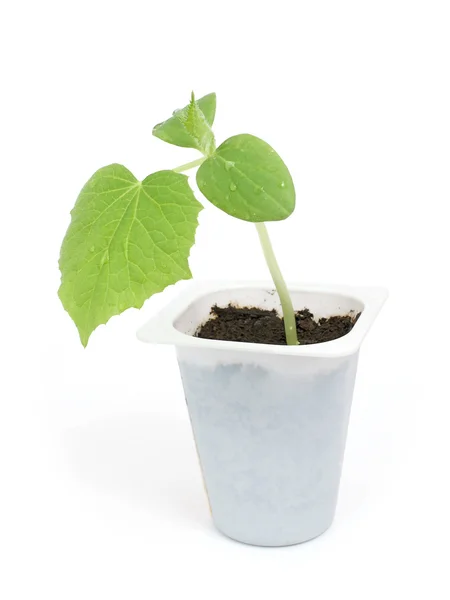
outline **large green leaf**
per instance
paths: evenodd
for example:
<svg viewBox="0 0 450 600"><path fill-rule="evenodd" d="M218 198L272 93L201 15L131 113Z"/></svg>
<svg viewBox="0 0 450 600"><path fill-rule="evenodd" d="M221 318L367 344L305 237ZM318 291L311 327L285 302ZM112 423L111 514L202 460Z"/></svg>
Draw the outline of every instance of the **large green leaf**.
<svg viewBox="0 0 450 600"><path fill-rule="evenodd" d="M59 291L60 299L77 326L83 346L87 344L90 335L97 326L106 322L112 317L131 307L140 308L147 298L179 280L192 278L187 259L194 241L198 214L202 208L190 189L186 176L169 171L162 171L152 174L140 182L122 165L114 164L98 170L84 186L72 211L72 219L62 245L60 258L61 284Z"/></svg>
<svg viewBox="0 0 450 600"><path fill-rule="evenodd" d="M197 183L201 191L210 202L228 214L240 219L253 222L276 221L286 219L295 209L295 188L289 171L279 155L263 140L248 134L241 134L228 139L218 147L214 154L203 162L197 172Z"/></svg>
<svg viewBox="0 0 450 600"><path fill-rule="evenodd" d="M212 154L215 147L214 136L211 128L214 121L216 106L216 96L214 92L196 101L193 94L189 105L180 110L176 110L171 118L157 125L153 129L153 135L171 144L183 147L195 148L206 155Z"/></svg>

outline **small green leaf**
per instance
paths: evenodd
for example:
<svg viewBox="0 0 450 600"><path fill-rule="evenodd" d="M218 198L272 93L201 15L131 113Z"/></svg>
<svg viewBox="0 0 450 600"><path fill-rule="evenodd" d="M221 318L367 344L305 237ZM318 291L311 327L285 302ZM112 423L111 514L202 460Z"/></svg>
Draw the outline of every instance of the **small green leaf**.
<svg viewBox="0 0 450 600"><path fill-rule="evenodd" d="M187 259L194 241L198 214L202 208L190 189L187 176L169 171L162 171L152 174L140 182L122 165L115 164L99 169L84 186L71 213L72 219L62 245L60 258L61 282L59 295L64 307L75 322L84 346L93 330L130 307L140 308L146 299L182 279L192 278Z"/></svg>
<svg viewBox="0 0 450 600"><path fill-rule="evenodd" d="M206 198L217 207L230 215L240 219L252 222L277 221L287 218L295 209L295 188L289 171L279 155L263 140L248 134L241 134L228 139L217 148L216 152L202 163L197 172L197 185Z"/></svg>
<svg viewBox="0 0 450 600"><path fill-rule="evenodd" d="M215 145L214 136L211 128L214 121L216 106L216 94L212 93L196 101L192 93L191 103L182 109L175 111L172 117L162 123L156 125L153 129L153 135L171 144L183 147L195 148L208 156L214 151Z"/></svg>
<svg viewBox="0 0 450 600"><path fill-rule="evenodd" d="M212 127L214 122L216 110L216 93L211 93L197 100L197 103L200 109L203 113L205 117L208 124Z"/></svg>

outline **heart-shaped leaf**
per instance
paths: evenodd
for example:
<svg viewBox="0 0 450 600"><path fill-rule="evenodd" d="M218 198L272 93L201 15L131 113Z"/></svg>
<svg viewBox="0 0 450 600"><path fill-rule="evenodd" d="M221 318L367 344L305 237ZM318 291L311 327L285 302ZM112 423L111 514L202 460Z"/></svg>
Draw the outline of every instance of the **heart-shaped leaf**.
<svg viewBox="0 0 450 600"><path fill-rule="evenodd" d="M153 129L153 135L168 143L183 147L195 148L206 155L213 153L215 147L214 136L211 128L213 124L216 110L216 94L212 93L196 101L193 94L189 105L180 110L176 110L171 118L157 125Z"/></svg>
<svg viewBox="0 0 450 600"><path fill-rule="evenodd" d="M61 284L59 291L60 299L77 326L83 346L87 344L90 335L96 327L131 307L140 308L147 298L182 279L192 278L187 259L194 241L198 214L203 207L194 197L186 176L169 171L162 171L152 174L140 182L122 165L115 164L99 169L84 186L71 213L72 219L62 245L60 258Z"/></svg>
<svg viewBox="0 0 450 600"><path fill-rule="evenodd" d="M214 154L203 162L197 172L197 183L200 190L209 201L228 214L240 219L252 222L277 221L287 218L295 209L295 188L289 171L279 155L263 140L248 134L241 134L228 139L218 147Z"/></svg>

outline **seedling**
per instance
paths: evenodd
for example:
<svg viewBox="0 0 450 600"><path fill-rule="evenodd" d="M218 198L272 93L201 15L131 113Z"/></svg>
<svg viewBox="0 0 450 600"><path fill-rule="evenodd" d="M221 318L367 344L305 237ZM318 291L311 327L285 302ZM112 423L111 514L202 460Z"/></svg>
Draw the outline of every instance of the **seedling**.
<svg viewBox="0 0 450 600"><path fill-rule="evenodd" d="M230 137L217 148L212 128L216 110L216 94L210 94L196 101L192 92L191 101L185 108L175 111L172 117L154 127L153 135L168 143L197 150L202 154L200 158L176 168L155 172L139 182L127 168L119 164L113 164L97 170L83 187L71 213L72 219L62 244L59 264L62 276L59 296L63 305L77 326L82 344L86 346L92 332L100 325L131 307L140 308L148 298L180 280L192 278L188 262L190 250L194 243L199 213L203 207L195 197L184 172L197 167L196 181L201 193L215 206L235 218L255 223L266 261L281 301L287 344L298 344L293 306L270 241L265 222L285 220L295 209L295 189L290 173L279 155L264 141L252 135L242 134Z"/></svg>

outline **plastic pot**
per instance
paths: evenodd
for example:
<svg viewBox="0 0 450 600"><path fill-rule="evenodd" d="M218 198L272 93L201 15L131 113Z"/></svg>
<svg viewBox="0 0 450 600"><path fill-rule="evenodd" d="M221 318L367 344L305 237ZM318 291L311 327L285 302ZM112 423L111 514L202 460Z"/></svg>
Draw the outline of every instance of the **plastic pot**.
<svg viewBox="0 0 450 600"><path fill-rule="evenodd" d="M316 318L362 312L351 333L331 342L293 347L199 339L193 336L199 325L207 320L212 305L226 306L230 303L279 310L279 300L270 284L221 282L217 283L193 283L176 299L138 331L139 340L150 343L173 344L176 350L193 431L214 523L222 533L241 542L263 546L284 546L303 542L322 534L332 523L336 506L359 351L362 341L388 295L384 289L335 286L289 286L295 309L309 308Z"/></svg>

